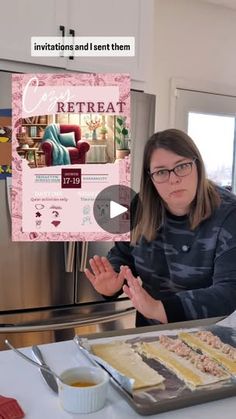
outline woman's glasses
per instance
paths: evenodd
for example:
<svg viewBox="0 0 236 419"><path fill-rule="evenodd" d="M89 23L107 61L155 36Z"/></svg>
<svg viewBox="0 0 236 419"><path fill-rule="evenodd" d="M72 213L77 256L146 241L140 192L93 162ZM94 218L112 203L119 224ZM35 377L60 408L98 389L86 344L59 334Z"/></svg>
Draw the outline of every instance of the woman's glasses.
<svg viewBox="0 0 236 419"><path fill-rule="evenodd" d="M194 157L193 161L179 164L172 169L161 169L148 174L150 175L150 176L153 181L158 184L164 183L168 181L170 177L170 173L173 172L176 176L180 177L184 177L190 175L192 171L192 167L194 163L197 160Z"/></svg>

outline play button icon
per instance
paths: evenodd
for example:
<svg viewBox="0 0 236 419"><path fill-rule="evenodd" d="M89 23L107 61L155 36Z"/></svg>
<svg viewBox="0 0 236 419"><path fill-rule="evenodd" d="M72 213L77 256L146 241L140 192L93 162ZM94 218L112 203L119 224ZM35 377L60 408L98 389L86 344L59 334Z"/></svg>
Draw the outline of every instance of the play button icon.
<svg viewBox="0 0 236 419"><path fill-rule="evenodd" d="M135 225L134 212L138 201L138 197L137 193L130 188L122 185L112 185L102 190L97 196L94 202L93 211L94 217L97 223L101 228L107 232L114 234L123 234L131 231L131 225L133 229Z"/></svg>
<svg viewBox="0 0 236 419"><path fill-rule="evenodd" d="M128 211L128 208L113 201L111 201L110 204L110 217L111 219L118 216L119 215L123 214L124 212Z"/></svg>

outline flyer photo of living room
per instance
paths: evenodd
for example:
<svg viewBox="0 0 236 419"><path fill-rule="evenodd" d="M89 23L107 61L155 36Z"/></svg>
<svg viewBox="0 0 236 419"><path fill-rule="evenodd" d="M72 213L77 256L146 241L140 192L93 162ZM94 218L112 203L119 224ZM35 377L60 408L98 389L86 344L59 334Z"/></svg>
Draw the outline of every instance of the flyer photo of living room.
<svg viewBox="0 0 236 419"><path fill-rule="evenodd" d="M126 117L122 115L112 115L105 113L58 113L60 114L41 115L22 118L18 121L17 138L18 147L17 152L22 159L26 159L30 168L65 165L98 164L114 163L116 160L123 159L130 154L131 142L131 136L130 129L126 121Z"/></svg>

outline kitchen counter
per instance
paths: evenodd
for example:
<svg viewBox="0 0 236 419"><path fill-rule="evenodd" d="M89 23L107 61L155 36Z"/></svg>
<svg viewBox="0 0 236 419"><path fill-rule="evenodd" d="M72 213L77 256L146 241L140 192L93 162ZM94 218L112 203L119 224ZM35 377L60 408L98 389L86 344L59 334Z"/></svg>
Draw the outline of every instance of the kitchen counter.
<svg viewBox="0 0 236 419"><path fill-rule="evenodd" d="M99 411L88 415L84 414L76 415L72 415L64 411L61 407L57 396L51 391L42 378L37 368L26 362L10 350L0 352L0 395L16 398L19 403L26 414L26 418L33 419L42 419L43 417L52 419L71 418L69 417L78 418L100 419L109 418L113 419L134 418L140 418L141 416L135 412L114 388L110 385L107 399L105 407ZM224 399L173 411L150 416L150 418L165 419L184 419L199 419L235 419L236 403L236 397ZM73 341L67 341L63 342L55 343L40 346L48 364L59 374L64 370L68 368L80 365L88 365L89 361L80 353ZM22 352L32 357L31 348L23 348Z"/></svg>

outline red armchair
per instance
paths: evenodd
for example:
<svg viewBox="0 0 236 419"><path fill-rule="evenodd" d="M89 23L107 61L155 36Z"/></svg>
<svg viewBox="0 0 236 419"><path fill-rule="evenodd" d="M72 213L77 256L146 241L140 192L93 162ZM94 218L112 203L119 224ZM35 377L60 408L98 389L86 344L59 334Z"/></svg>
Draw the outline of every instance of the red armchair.
<svg viewBox="0 0 236 419"><path fill-rule="evenodd" d="M81 140L81 130L78 125L60 124L59 127L60 134L64 134L74 132L76 147L71 146L67 147L69 153L71 164L84 164L86 161L86 154L90 148L90 145L85 141ZM41 146L41 148L45 155L45 160L46 166L53 166L53 142L45 140Z"/></svg>

